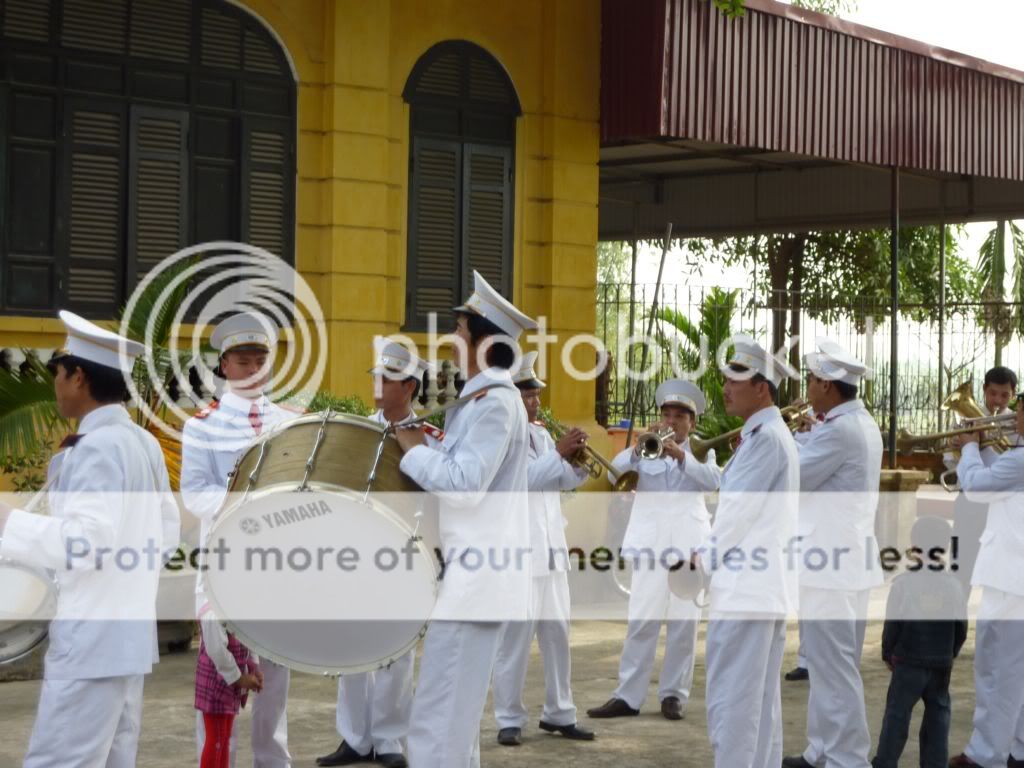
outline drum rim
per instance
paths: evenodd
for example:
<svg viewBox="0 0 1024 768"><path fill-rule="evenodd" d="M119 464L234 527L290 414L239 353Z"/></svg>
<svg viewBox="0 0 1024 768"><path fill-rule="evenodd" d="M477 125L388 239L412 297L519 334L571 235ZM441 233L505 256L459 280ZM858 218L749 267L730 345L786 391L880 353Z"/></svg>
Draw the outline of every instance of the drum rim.
<svg viewBox="0 0 1024 768"><path fill-rule="evenodd" d="M236 635L243 644L250 648L259 656L296 671L331 677L380 670L388 667L414 649L429 627L430 618L425 621L418 632L396 652L385 659L358 665L333 666L315 665L293 659L277 652L268 650L234 622L226 618L210 587L210 581L205 581L205 596L220 619L232 634ZM420 551L434 566L432 586L435 607L439 596L440 586L440 568L420 536L413 538L412 531L403 519L385 505L371 496L364 501L361 493L335 484L311 481L307 492L328 492L346 496L360 503L368 504L399 527L407 532ZM253 491L245 499L240 499L218 513L209 533L211 540L230 514L240 506L284 490L296 492L294 482L280 482Z"/></svg>
<svg viewBox="0 0 1024 768"><path fill-rule="evenodd" d="M55 611L59 595L59 586L54 577L49 574L45 569L5 557L0 556L0 568L12 568L27 572L37 577L46 584L47 590L45 598L39 612L45 612L46 607L52 604ZM34 651L47 639L50 619L34 618L13 622L14 626L6 630L0 630L0 636L17 630L25 625L32 624L42 625L42 630L32 643L27 647L9 656L0 649L0 665L12 664L28 656Z"/></svg>

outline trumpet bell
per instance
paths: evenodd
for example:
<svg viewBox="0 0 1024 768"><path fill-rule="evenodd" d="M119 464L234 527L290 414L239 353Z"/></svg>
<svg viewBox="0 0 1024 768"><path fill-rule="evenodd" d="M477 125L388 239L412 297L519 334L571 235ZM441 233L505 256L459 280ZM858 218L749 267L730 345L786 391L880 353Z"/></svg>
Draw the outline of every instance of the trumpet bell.
<svg viewBox="0 0 1024 768"><path fill-rule="evenodd" d="M639 477L638 471L633 470L628 470L623 472L616 478L612 484L613 492L624 493L635 491L637 486Z"/></svg>

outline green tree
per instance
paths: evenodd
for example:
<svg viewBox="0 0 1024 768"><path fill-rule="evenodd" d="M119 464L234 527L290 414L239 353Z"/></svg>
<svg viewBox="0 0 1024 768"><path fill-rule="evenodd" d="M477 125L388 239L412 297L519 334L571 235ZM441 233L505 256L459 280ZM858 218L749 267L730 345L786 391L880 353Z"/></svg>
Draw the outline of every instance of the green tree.
<svg viewBox="0 0 1024 768"><path fill-rule="evenodd" d="M1003 350L1011 340L1015 332L1024 335L1024 232L1013 221L1009 222L1009 230L1012 247L1011 287L1010 303L1006 303L1005 287L1007 274L1006 221L1000 221L988 234L979 251L978 271L980 299L984 302L978 314L978 320L981 325L993 331L995 335L995 365L1003 365Z"/></svg>
<svg viewBox="0 0 1024 768"><path fill-rule="evenodd" d="M793 0L792 5L801 7L835 16L853 11L857 8L855 0ZM745 12L745 0L714 0L714 5L725 15L731 18L737 18L743 16Z"/></svg>

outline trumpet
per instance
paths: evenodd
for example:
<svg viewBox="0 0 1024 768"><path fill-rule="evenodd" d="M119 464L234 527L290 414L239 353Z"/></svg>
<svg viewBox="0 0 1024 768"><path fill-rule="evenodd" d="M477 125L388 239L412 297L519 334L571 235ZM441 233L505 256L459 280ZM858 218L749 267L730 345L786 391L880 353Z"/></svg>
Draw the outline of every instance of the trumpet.
<svg viewBox="0 0 1024 768"><path fill-rule="evenodd" d="M897 434L897 448L902 452L910 452L917 444L933 443L961 435L977 433L995 432L998 436L981 440L981 446L986 447L992 447L997 451L1002 452L1003 445L1011 431L1015 431L1016 416L1013 412L990 417L979 417L966 420L964 427L939 432L920 435L915 435L904 429L900 429Z"/></svg>
<svg viewBox="0 0 1024 768"><path fill-rule="evenodd" d="M618 472L611 463L586 442L569 460L572 465L585 469L591 478L596 479L606 472L615 492L627 492L635 490L639 476L636 471L630 470ZM552 418L546 418L542 416L546 427L556 440L565 435L568 431L567 427Z"/></svg>
<svg viewBox="0 0 1024 768"><path fill-rule="evenodd" d="M674 436L675 432L673 428L666 426L662 426L657 429L646 432L642 434L638 437L638 453L641 458L647 460L652 460L660 458L664 452L664 447L665 441Z"/></svg>

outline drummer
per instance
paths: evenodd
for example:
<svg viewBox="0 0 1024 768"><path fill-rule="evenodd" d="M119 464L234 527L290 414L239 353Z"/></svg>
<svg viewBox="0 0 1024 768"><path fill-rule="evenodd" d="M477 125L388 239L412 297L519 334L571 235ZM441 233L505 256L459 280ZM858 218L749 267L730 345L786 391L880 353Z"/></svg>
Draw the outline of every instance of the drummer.
<svg viewBox="0 0 1024 768"><path fill-rule="evenodd" d="M318 766L340 766L372 761L391 768L404 768L408 763L402 751L402 743L408 731L413 695L414 648L384 669L339 677L336 728L343 741L334 752L317 759ZM379 338L376 365L368 372L374 376L375 403L379 410L369 418L381 424L396 423L416 416L413 405L419 393L423 378L431 366L398 343ZM436 446L443 437L443 431L425 423L422 428L428 445Z"/></svg>
<svg viewBox="0 0 1024 768"><path fill-rule="evenodd" d="M526 409L510 375L519 355L517 340L523 331L538 325L492 288L478 272L474 272L474 293L456 310L455 350L459 369L467 375L459 406L448 411L445 437L438 450L430 448L419 429L399 429L396 436L405 453L399 468L423 489L441 495L440 536L446 565L438 599L424 643L420 673L413 702L408 741L410 761L415 768L468 768L479 765L479 729L500 637L501 621L526 619L531 588L527 486L529 436Z"/></svg>
<svg viewBox="0 0 1024 768"><path fill-rule="evenodd" d="M134 423L125 407L134 360L145 348L64 310L59 314L68 331L67 346L50 361L58 410L64 418L77 420L78 432L66 438L48 466L48 517L0 505L0 556L56 571L59 588L55 617L51 624L38 711L24 763L29 768L50 768L54 766L135 766L142 715L144 678L156 661L156 598L162 562L148 554L177 548L180 519L170 491L164 456L155 438ZM119 553L113 564L99 555L103 551ZM132 552L143 565L126 568ZM72 551L84 554L72 561Z"/></svg>
<svg viewBox="0 0 1024 768"><path fill-rule="evenodd" d="M218 376L223 380L223 389L218 399L184 423L182 446L181 493L187 510L200 520L200 552L207 546L207 538L215 515L225 501L229 474L247 447L264 432L296 415L272 402L263 391L269 381L277 334L274 324L265 316L247 312L229 316L215 327L209 343L219 352ZM264 688L253 702L251 739L254 764L260 768L289 768L291 761L287 746L287 701L290 676L289 669L264 659L261 664L264 675ZM196 730L197 748L201 756L205 738L201 713L197 712ZM205 603L201 571L197 583L197 612ZM230 761L233 766L236 743L232 736Z"/></svg>

